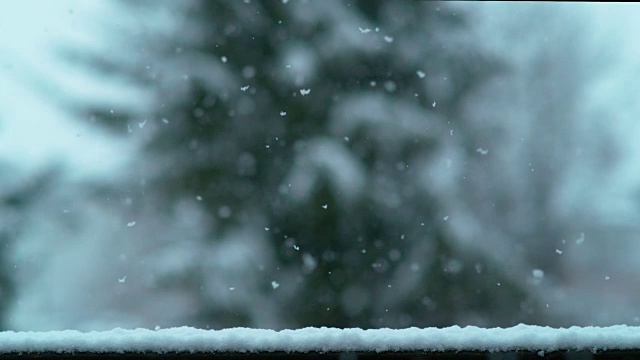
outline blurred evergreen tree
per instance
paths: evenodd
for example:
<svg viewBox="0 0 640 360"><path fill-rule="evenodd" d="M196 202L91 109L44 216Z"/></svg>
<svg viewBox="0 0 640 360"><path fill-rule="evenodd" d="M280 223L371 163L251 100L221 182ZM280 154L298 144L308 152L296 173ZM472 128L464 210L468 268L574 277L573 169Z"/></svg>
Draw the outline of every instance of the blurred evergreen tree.
<svg viewBox="0 0 640 360"><path fill-rule="evenodd" d="M278 255L276 264L265 269L261 298L278 297L281 326L390 327L464 325L508 326L522 322L536 323L534 298L501 264L464 245L448 221L447 205L454 202L466 156L476 149L456 149L462 144L473 144L473 132L466 129L462 105L475 89L502 69L500 61L486 55L465 36L469 26L464 15L439 2L361 1L251 1L134 2L126 6L140 19L151 9L163 7L177 24L172 31L152 31L127 35L123 55L84 57L79 53L71 54L107 74L121 74L153 90L158 100L146 119L84 103L87 118L122 134L137 133L144 141L144 154L136 170L139 194L151 194L163 204L158 210L167 213L183 198L198 199L212 219L208 236L213 242L240 227L263 230ZM183 288L201 301L189 326L264 326L244 308L220 308L202 287L209 275L202 264L192 264L189 283L177 278L162 285ZM269 281L281 278L279 293Z"/></svg>
<svg viewBox="0 0 640 360"><path fill-rule="evenodd" d="M55 169L49 169L30 176L21 176L19 171L8 164L0 163L0 220L0 329L9 329L7 322L9 308L15 300L16 289L17 285L15 273L20 270L13 267L13 251L14 245L25 225L29 209L47 189L49 184L55 177Z"/></svg>
<svg viewBox="0 0 640 360"><path fill-rule="evenodd" d="M11 196L7 197L6 194L0 193L0 213L2 221L0 223L0 329L4 330L7 329L6 323L7 309L12 300L14 291L14 284L12 280L11 272L8 259L16 233L16 221L17 215L14 206L14 202L16 199Z"/></svg>
<svg viewBox="0 0 640 360"><path fill-rule="evenodd" d="M6 322L7 315L7 311L14 298L15 288L14 278L10 264L10 258L13 245L18 235L22 218L21 213L28 201L30 197L29 191L25 191L17 184L9 178L0 177L0 329L8 329ZM3 173L8 174L12 172L10 167L5 164L0 164Z"/></svg>

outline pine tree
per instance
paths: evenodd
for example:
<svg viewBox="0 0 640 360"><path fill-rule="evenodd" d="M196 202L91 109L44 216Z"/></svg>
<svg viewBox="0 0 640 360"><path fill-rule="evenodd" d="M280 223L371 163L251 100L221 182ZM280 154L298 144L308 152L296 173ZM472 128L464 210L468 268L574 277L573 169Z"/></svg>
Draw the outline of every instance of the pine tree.
<svg viewBox="0 0 640 360"><path fill-rule="evenodd" d="M153 197L160 213L171 213L182 199L197 199L209 218L205 236L212 244L236 236L242 229L267 240L275 260L255 269L262 281L253 304L220 306L215 291L203 291L212 275L207 264L192 264L188 278L169 278L162 286L183 288L200 301L189 325L238 326L266 326L248 307L266 299L276 302L278 326L352 326L369 327L440 326L456 324L501 325L531 322L536 300L499 263L464 245L448 216L449 205L455 204L462 166L475 150L473 132L468 130L463 105L473 91L503 68L500 61L485 54L464 36L470 29L465 17L444 3L366 1L353 2L333 1L298 2L248 1L161 3L136 3L131 10L139 16L159 5L177 21L171 30L143 32L128 38L135 52L109 59L99 55L89 61L100 70L121 75L152 91L157 99L144 118L87 104L84 110L89 119L120 133L138 135L145 145L132 183L141 199Z"/></svg>
<svg viewBox="0 0 640 360"><path fill-rule="evenodd" d="M18 284L16 273L22 270L15 265L13 254L16 242L20 240L20 236L24 231L27 221L29 211L38 198L48 191L48 186L55 177L56 169L51 168L28 176L22 175L19 170L6 163L0 163L3 176L0 176L0 329L10 329L7 319L10 315L9 308L15 303Z"/></svg>

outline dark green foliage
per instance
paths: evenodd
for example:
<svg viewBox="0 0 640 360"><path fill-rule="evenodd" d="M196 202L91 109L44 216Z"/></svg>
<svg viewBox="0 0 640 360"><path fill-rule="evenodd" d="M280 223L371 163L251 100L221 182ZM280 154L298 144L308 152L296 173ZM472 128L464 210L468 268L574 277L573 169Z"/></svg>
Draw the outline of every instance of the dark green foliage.
<svg viewBox="0 0 640 360"><path fill-rule="evenodd" d="M467 28L464 14L454 13L446 3L383 1L330 2L230 1L190 2L176 18L183 23L182 31L167 38L155 38L153 34L133 38L134 44L159 52L140 61L158 72L150 83L157 96L157 108L151 109L145 157L141 160L140 173L146 182L146 192L162 199L167 209L179 199L199 197L217 223L210 233L211 242L238 226L256 227L251 214L261 214L281 269L295 275L294 294L281 299L282 324L297 326L375 327L436 326L470 323L481 325L510 325L522 322L536 322L522 306L536 307L520 284L484 254L463 246L446 221L444 204L457 195L436 190L427 182L440 153L445 150L452 128L472 144L474 133L466 130L461 105L472 91L502 68L498 60L487 57L461 38ZM259 326L244 313L204 306L198 312L198 323L225 326ZM100 123L123 129L136 125L124 115L117 120L101 109ZM267 280L277 269L265 269L265 294L273 292ZM291 69L286 66L293 53L304 60ZM221 205L229 208L234 216L218 216ZM129 68L121 68L122 74L136 73ZM305 97L300 89L312 89ZM310 71L295 69L309 65ZM451 175L449 182L460 181Z"/></svg>

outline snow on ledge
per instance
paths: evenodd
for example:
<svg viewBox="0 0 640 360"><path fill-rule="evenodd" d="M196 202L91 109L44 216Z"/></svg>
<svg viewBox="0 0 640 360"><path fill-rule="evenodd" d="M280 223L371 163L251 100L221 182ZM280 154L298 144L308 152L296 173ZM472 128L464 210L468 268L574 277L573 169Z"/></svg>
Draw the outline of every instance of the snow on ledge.
<svg viewBox="0 0 640 360"><path fill-rule="evenodd" d="M260 329L234 328L219 330L205 330L186 327L155 330L143 329L127 330L119 328L103 332L81 332L73 330L45 332L0 332L0 353L31 352L92 352L96 353L115 352L270 352L276 351L293 352L353 352L416 351L531 351L586 350L590 351L640 349L640 327L627 326L555 328L521 325L509 328L448 327L450 328L364 329L310 328L277 331Z"/></svg>

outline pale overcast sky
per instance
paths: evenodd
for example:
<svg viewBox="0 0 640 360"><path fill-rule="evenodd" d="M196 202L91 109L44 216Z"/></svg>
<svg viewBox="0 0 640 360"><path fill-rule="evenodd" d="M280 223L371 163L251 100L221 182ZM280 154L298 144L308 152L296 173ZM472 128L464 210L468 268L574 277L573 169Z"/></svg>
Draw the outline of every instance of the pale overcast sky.
<svg viewBox="0 0 640 360"><path fill-rule="evenodd" d="M72 0L48 1L27 0L23 1L8 1L0 3L0 162L8 162L22 170L30 172L52 163L65 163L73 169L73 175L101 174L120 162L123 143L102 135L93 128L72 120L70 115L54 103L60 93L68 93L70 89L56 88L56 82L75 83L78 90L90 92L97 84L92 84L80 74L61 61L52 50L61 44L86 41L95 36L91 23L101 18L98 14L107 15L99 10L106 5L104 1L76 1ZM55 83L43 84L42 80L51 81Z"/></svg>

